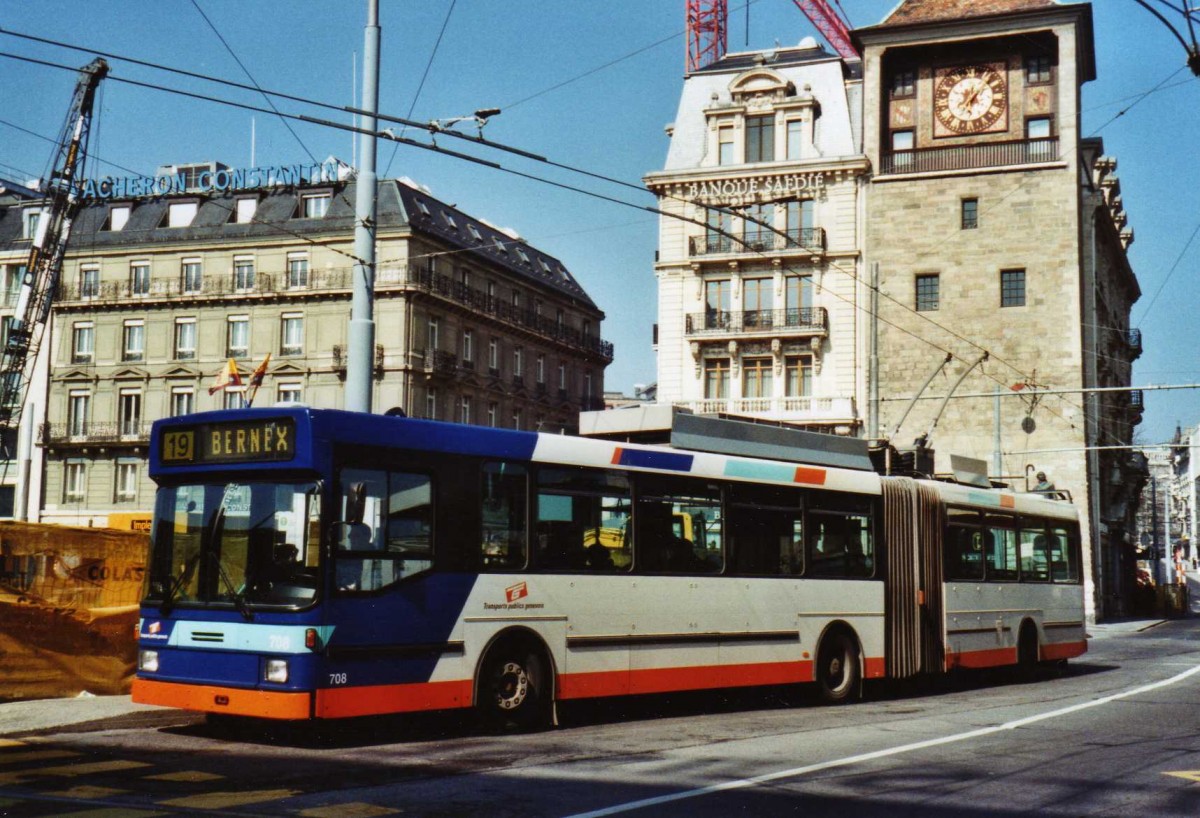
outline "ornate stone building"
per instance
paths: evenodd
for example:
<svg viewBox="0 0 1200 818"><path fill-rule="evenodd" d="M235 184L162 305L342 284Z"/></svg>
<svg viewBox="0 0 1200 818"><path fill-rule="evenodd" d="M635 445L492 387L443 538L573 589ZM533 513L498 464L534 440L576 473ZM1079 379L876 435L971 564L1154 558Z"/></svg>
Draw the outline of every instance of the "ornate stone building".
<svg viewBox="0 0 1200 818"><path fill-rule="evenodd" d="M1082 516L1088 574L1095 583L1089 612L1119 613L1129 576L1121 567L1129 536L1140 464L1125 450L1098 447L1128 445L1141 411L1140 393L1084 389L1129 387L1132 361L1140 354L1140 337L1129 326L1130 307L1141 293L1125 252L1134 235L1127 227L1113 160L1104 156L1100 139L1084 139L1079 132L1081 87L1095 76L1091 6L1039 0L905 0L880 24L853 33L864 52L864 147L875 173L869 185L865 236L866 261L879 269L880 429L890 430L926 376L950 353L955 357L946 376L926 394L943 398L961 373L989 353L967 376L938 419L939 401L919 401L896 438L905 444L935 426L936 471L947 472L951 452L992 463L992 477L1022 486L1038 471L1046 471L1058 488L1070 491Z"/></svg>
<svg viewBox="0 0 1200 818"><path fill-rule="evenodd" d="M727 413L786 422L843 434L858 432L864 384L861 355L860 218L867 161L861 150L861 79L857 64L829 55L809 39L794 48L731 55L686 76L664 169L644 178L668 216L661 218L656 274L658 282L658 400L706 413Z"/></svg>
<svg viewBox="0 0 1200 818"><path fill-rule="evenodd" d="M38 506L41 521L103 525L112 514L149 513L153 488L144 469L150 422L161 417L243 404L245 387L208 393L219 370L232 357L245 380L269 353L271 360L255 407L293 400L320 407L342 406L353 255L354 181L319 181L199 194L190 187L161 197L95 200L77 218L54 309L45 418L37 439L45 456L45 480ZM599 336L604 315L560 261L532 247L510 230L500 229L440 201L407 179L379 182L375 308L374 410L498 427L555 430L575 428L579 410L600 408L612 347ZM0 245L21 249L20 208L10 206L0 216Z"/></svg>

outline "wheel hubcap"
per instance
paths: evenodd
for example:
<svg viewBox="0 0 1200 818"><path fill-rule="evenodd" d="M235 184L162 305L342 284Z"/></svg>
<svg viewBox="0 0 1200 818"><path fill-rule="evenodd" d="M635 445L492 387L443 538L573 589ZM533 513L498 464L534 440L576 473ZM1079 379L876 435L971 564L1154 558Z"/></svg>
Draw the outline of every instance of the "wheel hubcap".
<svg viewBox="0 0 1200 818"><path fill-rule="evenodd" d="M497 703L501 709L511 710L518 708L528 696L529 678L524 668L516 662L506 662L500 670L497 686Z"/></svg>

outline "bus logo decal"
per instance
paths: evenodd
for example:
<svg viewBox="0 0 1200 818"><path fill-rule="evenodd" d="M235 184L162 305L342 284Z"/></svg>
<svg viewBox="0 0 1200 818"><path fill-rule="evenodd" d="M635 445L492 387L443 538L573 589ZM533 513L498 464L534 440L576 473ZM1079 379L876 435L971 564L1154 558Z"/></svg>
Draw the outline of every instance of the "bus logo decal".
<svg viewBox="0 0 1200 818"><path fill-rule="evenodd" d="M512 603L528 596L527 582L520 582L505 589L507 602Z"/></svg>

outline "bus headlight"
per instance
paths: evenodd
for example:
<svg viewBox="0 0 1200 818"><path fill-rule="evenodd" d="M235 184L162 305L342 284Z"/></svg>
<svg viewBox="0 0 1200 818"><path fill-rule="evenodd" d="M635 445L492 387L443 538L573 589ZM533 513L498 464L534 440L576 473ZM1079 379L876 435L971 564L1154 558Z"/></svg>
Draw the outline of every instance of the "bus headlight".
<svg viewBox="0 0 1200 818"><path fill-rule="evenodd" d="M288 682L288 661L284 659L268 659L265 666L264 681L281 684Z"/></svg>
<svg viewBox="0 0 1200 818"><path fill-rule="evenodd" d="M141 650L139 653L138 667L140 671L151 672L157 672L159 668L159 661L158 652L153 650Z"/></svg>

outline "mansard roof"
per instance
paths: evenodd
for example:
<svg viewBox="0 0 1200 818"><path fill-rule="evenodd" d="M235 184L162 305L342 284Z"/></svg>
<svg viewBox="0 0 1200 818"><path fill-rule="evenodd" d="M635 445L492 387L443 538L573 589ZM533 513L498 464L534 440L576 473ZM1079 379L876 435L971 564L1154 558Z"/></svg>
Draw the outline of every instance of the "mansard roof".
<svg viewBox="0 0 1200 818"><path fill-rule="evenodd" d="M988 16L1016 12L1051 8L1061 5L1055 0L903 0L879 26L902 25L941 21L958 20L973 17Z"/></svg>
<svg viewBox="0 0 1200 818"><path fill-rule="evenodd" d="M333 235L352 236L355 222L356 181L210 193L195 193L161 197L88 202L75 220L71 236L71 252L86 249L135 251L159 245L201 245L264 240L311 239ZM409 229L449 245L449 250L507 270L533 287L556 291L580 305L601 312L559 259L536 249L511 233L471 216L405 181L387 178L378 182L377 224L380 231ZM0 249L17 249L22 243L22 206L0 204ZM199 208L187 227L164 227L171 202L195 201ZM320 218L302 218L303 196L324 191L333 191L326 213ZM237 200L251 196L259 199L252 222L240 223L233 220ZM105 229L113 204L131 205L127 223L119 230Z"/></svg>

